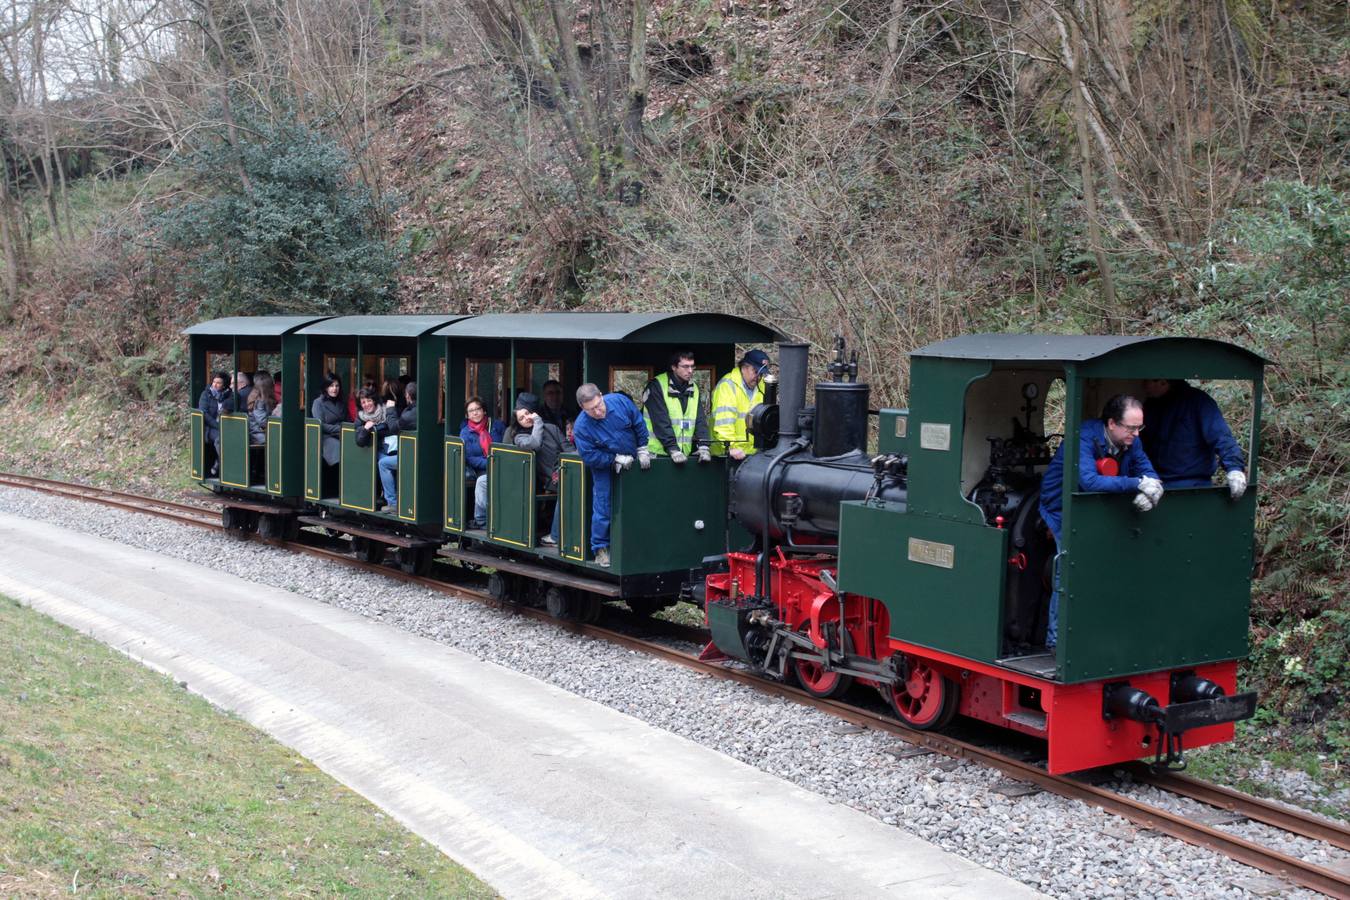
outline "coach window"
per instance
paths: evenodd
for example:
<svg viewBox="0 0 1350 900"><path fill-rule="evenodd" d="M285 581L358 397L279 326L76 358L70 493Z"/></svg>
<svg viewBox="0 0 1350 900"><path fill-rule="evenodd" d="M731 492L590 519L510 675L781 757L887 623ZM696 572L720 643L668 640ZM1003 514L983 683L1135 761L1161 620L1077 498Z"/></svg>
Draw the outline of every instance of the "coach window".
<svg viewBox="0 0 1350 900"><path fill-rule="evenodd" d="M1057 396L1057 413L1062 424L1063 382L1061 370L1021 369L997 369L970 384L966 391L961 450L961 495L973 502L979 502L976 489L1000 498L1013 496L1027 486L1023 483L1043 473L1055 442L1047 442L1047 401ZM922 439L941 442L941 434L934 434ZM991 506L981 503L989 513Z"/></svg>
<svg viewBox="0 0 1350 900"><path fill-rule="evenodd" d="M624 394L638 404L646 386L653 376L651 367L629 366L611 366L609 372L609 391Z"/></svg>
<svg viewBox="0 0 1350 900"><path fill-rule="evenodd" d="M472 359L467 361L465 402L474 395L481 398L492 417L502 421L505 417L504 405L506 392L505 375L506 365L502 360Z"/></svg>
<svg viewBox="0 0 1350 900"><path fill-rule="evenodd" d="M438 368L438 387L436 395L438 403L437 410L437 420L438 424L444 424L445 420L445 401L447 364L445 358L440 358Z"/></svg>
<svg viewBox="0 0 1350 900"><path fill-rule="evenodd" d="M328 354L324 358L324 377L331 372L338 376L341 381L344 397L359 389L361 385L356 376L357 370L355 356Z"/></svg>
<svg viewBox="0 0 1350 900"><path fill-rule="evenodd" d="M517 392L527 391L541 398L544 384L550 380L562 381L563 366L561 360L535 359L518 359L515 384Z"/></svg>
<svg viewBox="0 0 1350 900"><path fill-rule="evenodd" d="M692 378L693 382L698 386L701 410L705 418L709 416L711 405L711 395L716 382L715 366L710 365L696 365Z"/></svg>

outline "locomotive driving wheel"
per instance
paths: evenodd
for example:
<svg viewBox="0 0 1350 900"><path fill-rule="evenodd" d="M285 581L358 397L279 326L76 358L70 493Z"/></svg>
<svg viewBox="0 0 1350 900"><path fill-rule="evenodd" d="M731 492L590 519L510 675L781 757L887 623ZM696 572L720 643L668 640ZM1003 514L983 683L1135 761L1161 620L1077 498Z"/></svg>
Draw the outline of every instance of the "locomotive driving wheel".
<svg viewBox="0 0 1350 900"><path fill-rule="evenodd" d="M820 663L793 658L791 665L791 671L802 688L814 697L823 698L832 698L842 695L852 684L852 677L827 669ZM841 650L846 654L852 653L853 645L846 628L840 628L838 623L826 623L823 628L827 642L831 650ZM808 629L804 626L800 633L806 634ZM842 634L842 649L838 638Z"/></svg>
<svg viewBox="0 0 1350 900"><path fill-rule="evenodd" d="M959 700L959 688L956 682L944 676L925 661L908 655L905 659L908 675L904 680L892 685L883 685L881 691L899 719L911 727L920 730L933 730L945 727L955 716Z"/></svg>

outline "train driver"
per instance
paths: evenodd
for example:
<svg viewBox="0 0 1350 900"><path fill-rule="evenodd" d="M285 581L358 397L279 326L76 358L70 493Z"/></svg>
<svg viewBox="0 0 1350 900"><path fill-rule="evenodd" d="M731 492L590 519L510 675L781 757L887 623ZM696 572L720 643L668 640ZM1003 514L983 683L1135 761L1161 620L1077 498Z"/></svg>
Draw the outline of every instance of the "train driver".
<svg viewBox="0 0 1350 900"><path fill-rule="evenodd" d="M1144 410L1149 426L1148 433L1141 436L1145 451L1154 464L1166 488L1211 486L1217 459L1225 472L1230 495L1234 501L1243 495L1247 486L1245 454L1235 440L1217 404L1209 394L1183 380L1147 379L1143 382L1145 397Z"/></svg>
<svg viewBox="0 0 1350 900"><path fill-rule="evenodd" d="M729 456L734 460L739 461L756 452L753 439L747 434L746 417L755 406L763 403L764 391L762 377L769 370L769 358L763 350L751 350L744 355L737 368L719 380L712 393L712 453L716 456Z"/></svg>
<svg viewBox="0 0 1350 900"><path fill-rule="evenodd" d="M635 458L644 471L651 466L651 453L648 447L650 436L643 417L632 400L620 393L602 394L594 383L584 383L577 389L576 397L583 414L576 421L573 434L578 454L591 472L593 485L592 502L591 545L596 563L604 568L610 565L609 543L610 495L613 475L632 466Z"/></svg>
<svg viewBox="0 0 1350 900"><path fill-rule="evenodd" d="M668 455L673 463L683 464L691 454L696 454L700 463L711 462L708 426L698 387L693 379L695 360L693 352L685 350L672 354L668 370L650 381L642 396L644 422L650 436L646 447L654 455Z"/></svg>
<svg viewBox="0 0 1350 900"><path fill-rule="evenodd" d="M1141 511L1149 511L1160 501L1165 489L1137 437L1144 428L1145 415L1143 406L1137 398L1119 393L1108 400L1099 419L1083 421L1079 434L1078 486L1081 491L1126 493L1135 492L1134 505ZM1061 545L1065 442L1062 441L1043 477L1039 513L1054 537L1057 547ZM1056 647L1059 578L1057 554L1048 615L1046 648Z"/></svg>

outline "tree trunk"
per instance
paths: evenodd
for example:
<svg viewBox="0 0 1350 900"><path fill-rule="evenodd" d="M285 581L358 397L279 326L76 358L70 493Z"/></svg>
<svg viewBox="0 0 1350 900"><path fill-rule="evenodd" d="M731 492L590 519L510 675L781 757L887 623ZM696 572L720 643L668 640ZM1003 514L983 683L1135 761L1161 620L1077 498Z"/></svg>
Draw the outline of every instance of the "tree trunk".
<svg viewBox="0 0 1350 900"><path fill-rule="evenodd" d="M632 0L632 16L629 49L629 70L628 101L623 126L623 157L626 171L625 180L628 185L633 185L637 176L638 160L644 140L643 120L647 100L648 84L648 69L646 60L647 0ZM637 197L630 197L631 202L636 202Z"/></svg>
<svg viewBox="0 0 1350 900"><path fill-rule="evenodd" d="M209 37L220 56L220 68L222 76L218 89L219 98L226 126L227 140L234 151L237 171L246 194L253 195L253 187L244 165L242 154L239 147L238 131L229 93L229 87L233 77L233 67L215 18L212 8L212 0L203 0L202 7Z"/></svg>
<svg viewBox="0 0 1350 900"><path fill-rule="evenodd" d="M15 214L15 197L10 188L10 165L2 144L0 144L0 245L3 249L5 266L4 297L0 305L0 322L8 321L18 300L19 286L24 279L26 266L22 245L16 233L17 225Z"/></svg>
<svg viewBox="0 0 1350 900"><path fill-rule="evenodd" d="M1073 42L1071 71L1077 136L1079 145L1081 161L1080 168L1085 211L1090 242L1101 279L1103 300L1106 307L1105 322L1112 328L1117 317L1116 296L1111 268L1103 246L1092 171L1092 145L1087 124L1088 112L1083 92L1082 66L1085 54L1081 32L1076 22L1070 26L1069 33Z"/></svg>

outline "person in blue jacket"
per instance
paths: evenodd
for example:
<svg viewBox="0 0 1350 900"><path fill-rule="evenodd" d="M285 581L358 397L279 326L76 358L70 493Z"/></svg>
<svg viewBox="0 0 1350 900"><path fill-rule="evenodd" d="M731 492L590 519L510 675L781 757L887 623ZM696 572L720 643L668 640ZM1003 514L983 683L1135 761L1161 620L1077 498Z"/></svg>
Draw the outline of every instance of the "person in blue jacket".
<svg viewBox="0 0 1350 900"><path fill-rule="evenodd" d="M488 498L487 483L488 455L491 445L504 439L505 425L490 417L481 398L473 396L466 403L465 410L466 418L460 429L460 437L464 444L464 465L466 477L475 477L475 500L472 528L482 528L486 526Z"/></svg>
<svg viewBox="0 0 1350 900"><path fill-rule="evenodd" d="M591 472L593 485L592 504L591 545L596 563L604 568L610 565L609 543L610 495L613 475L630 468L636 458L642 470L650 469L651 454L647 447L649 434L641 412L631 399L620 393L602 394L596 384L586 383L577 388L576 398L583 414L578 417L573 430L577 451Z"/></svg>
<svg viewBox="0 0 1350 900"><path fill-rule="evenodd" d="M1247 485L1245 455L1233 436L1218 406L1210 395L1183 380L1147 379L1144 383L1144 413L1149 424L1148 433L1141 436L1145 451L1154 464L1166 488L1211 486L1217 459L1225 472L1230 495L1235 500L1244 495Z"/></svg>
<svg viewBox="0 0 1350 900"><path fill-rule="evenodd" d="M1138 437L1144 428L1145 414L1140 400L1120 393L1106 402L1101 418L1083 421L1079 434L1078 490L1088 492L1136 493L1133 504L1142 512L1149 511L1160 502L1164 488ZM1061 545L1065 442L1062 441L1043 477L1039 513L1054 537L1057 546ZM1056 647L1059 578L1057 554L1049 609L1046 648Z"/></svg>

